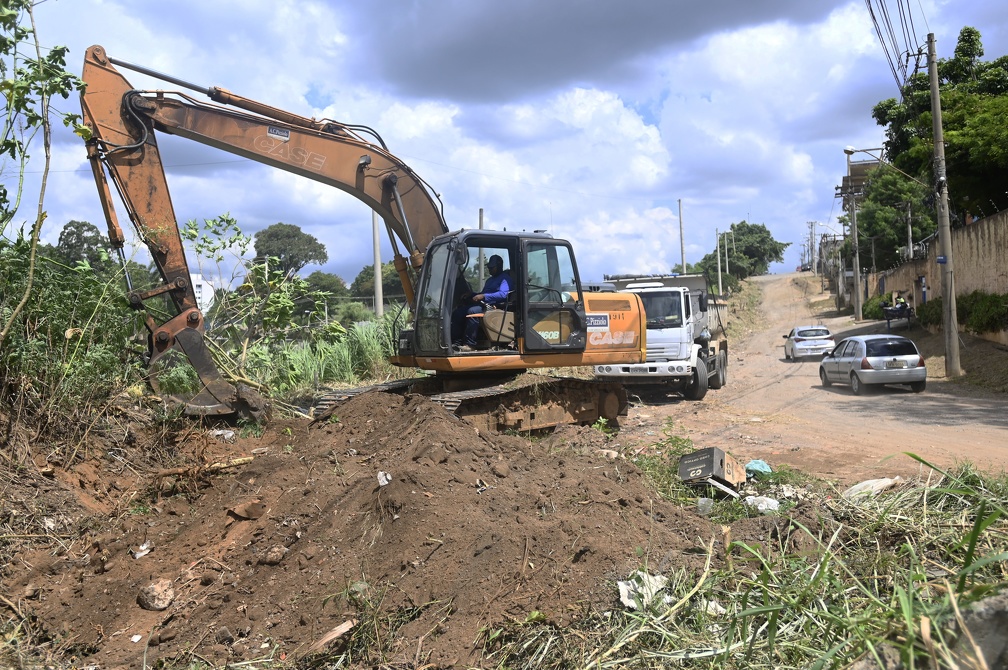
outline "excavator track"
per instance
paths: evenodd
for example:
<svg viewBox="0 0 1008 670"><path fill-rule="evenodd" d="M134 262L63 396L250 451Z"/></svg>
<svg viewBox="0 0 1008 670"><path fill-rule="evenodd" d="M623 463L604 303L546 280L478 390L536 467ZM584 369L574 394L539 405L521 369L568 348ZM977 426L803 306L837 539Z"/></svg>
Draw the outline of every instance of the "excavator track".
<svg viewBox="0 0 1008 670"><path fill-rule="evenodd" d="M323 421L333 414L343 402L363 393L382 392L406 394L420 393L481 430L494 432L542 430L566 424L589 425L601 419L614 423L627 414L628 402L626 390L620 383L573 378L523 374L496 384L454 391L439 391L440 384L430 378L407 379L331 392L322 395L314 406L315 422Z"/></svg>

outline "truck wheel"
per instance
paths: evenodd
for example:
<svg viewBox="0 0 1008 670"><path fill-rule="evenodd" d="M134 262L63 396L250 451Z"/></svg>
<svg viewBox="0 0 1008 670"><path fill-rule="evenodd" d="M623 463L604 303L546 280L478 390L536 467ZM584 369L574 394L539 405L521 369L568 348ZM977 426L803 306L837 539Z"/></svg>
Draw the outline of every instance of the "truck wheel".
<svg viewBox="0 0 1008 670"><path fill-rule="evenodd" d="M719 352L715 359L715 374L709 378L709 388L716 390L721 388L724 386L726 379L726 356L723 352Z"/></svg>
<svg viewBox="0 0 1008 670"><path fill-rule="evenodd" d="M702 359L698 359L698 364L694 369L691 381L684 391L684 395L686 399L696 401L702 400L706 395L708 388L708 378L709 374L706 368L706 362Z"/></svg>

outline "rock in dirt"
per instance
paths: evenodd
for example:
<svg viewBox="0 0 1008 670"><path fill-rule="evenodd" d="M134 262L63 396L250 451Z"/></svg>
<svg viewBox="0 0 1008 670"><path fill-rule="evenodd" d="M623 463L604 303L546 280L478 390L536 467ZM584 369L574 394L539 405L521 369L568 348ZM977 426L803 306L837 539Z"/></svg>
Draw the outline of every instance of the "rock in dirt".
<svg viewBox="0 0 1008 670"><path fill-rule="evenodd" d="M234 643L235 637L225 625L217 630L215 638L218 643L230 646Z"/></svg>
<svg viewBox="0 0 1008 670"><path fill-rule="evenodd" d="M263 556L259 559L259 563L264 565L273 566L278 565L283 560L289 549L283 545L279 544L271 547L267 550Z"/></svg>
<svg viewBox="0 0 1008 670"><path fill-rule="evenodd" d="M137 602L143 609L151 611L162 611L168 608L173 601L175 596L172 581L168 579L160 579L150 583L142 588L139 592L137 598Z"/></svg>

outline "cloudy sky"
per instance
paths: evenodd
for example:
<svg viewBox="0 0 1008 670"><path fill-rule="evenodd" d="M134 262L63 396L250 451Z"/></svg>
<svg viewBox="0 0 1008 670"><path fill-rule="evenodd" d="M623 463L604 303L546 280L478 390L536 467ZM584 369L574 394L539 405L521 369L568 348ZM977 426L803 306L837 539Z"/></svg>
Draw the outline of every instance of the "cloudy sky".
<svg viewBox="0 0 1008 670"><path fill-rule="evenodd" d="M774 272L793 271L813 220L818 233L839 232L834 189L847 169L843 147L880 147L884 135L869 115L874 104L899 92L865 3L860 0L715 0L687 3L680 0L508 0L388 0L357 2L310 0L176 0L171 3L101 0L45 0L35 11L42 46L67 45L70 69L79 73L86 47L101 43L111 56L205 86L215 85L298 114L369 126L442 196L449 228L477 227L480 207L489 229L544 230L572 241L584 279L599 279L604 273L663 272L680 261L680 202L687 262L695 262L715 247L715 232L742 220L765 224L777 240L793 243ZM322 268L350 280L372 260L370 211L354 198L331 188L178 138L161 138L178 219L206 219L229 211L249 234L279 221L297 225L327 245L330 261ZM901 13L913 20L905 29L921 45L933 31L940 59L951 57L961 27L971 25L982 32L986 60L1008 54L1008 5L1001 0L888 0L895 35L902 36ZM62 224L75 218L106 228L81 140L61 128L55 139L44 240L55 244ZM132 73L125 73L137 88L173 88ZM60 109L79 111L77 100L59 101Z"/></svg>

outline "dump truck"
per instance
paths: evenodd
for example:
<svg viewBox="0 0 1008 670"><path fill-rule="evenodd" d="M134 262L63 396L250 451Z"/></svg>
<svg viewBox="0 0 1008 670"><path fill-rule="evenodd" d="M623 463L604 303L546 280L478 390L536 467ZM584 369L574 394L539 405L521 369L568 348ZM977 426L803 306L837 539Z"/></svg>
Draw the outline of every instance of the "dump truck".
<svg viewBox="0 0 1008 670"><path fill-rule="evenodd" d="M593 367L596 378L622 382L625 386L644 385L663 385L691 400L702 400L710 389L721 389L727 381L728 344L721 316L721 305L715 301L704 276L700 274L671 274L667 275L608 275L600 286L640 296L644 306L646 322L646 359L645 363L600 364Z"/></svg>

